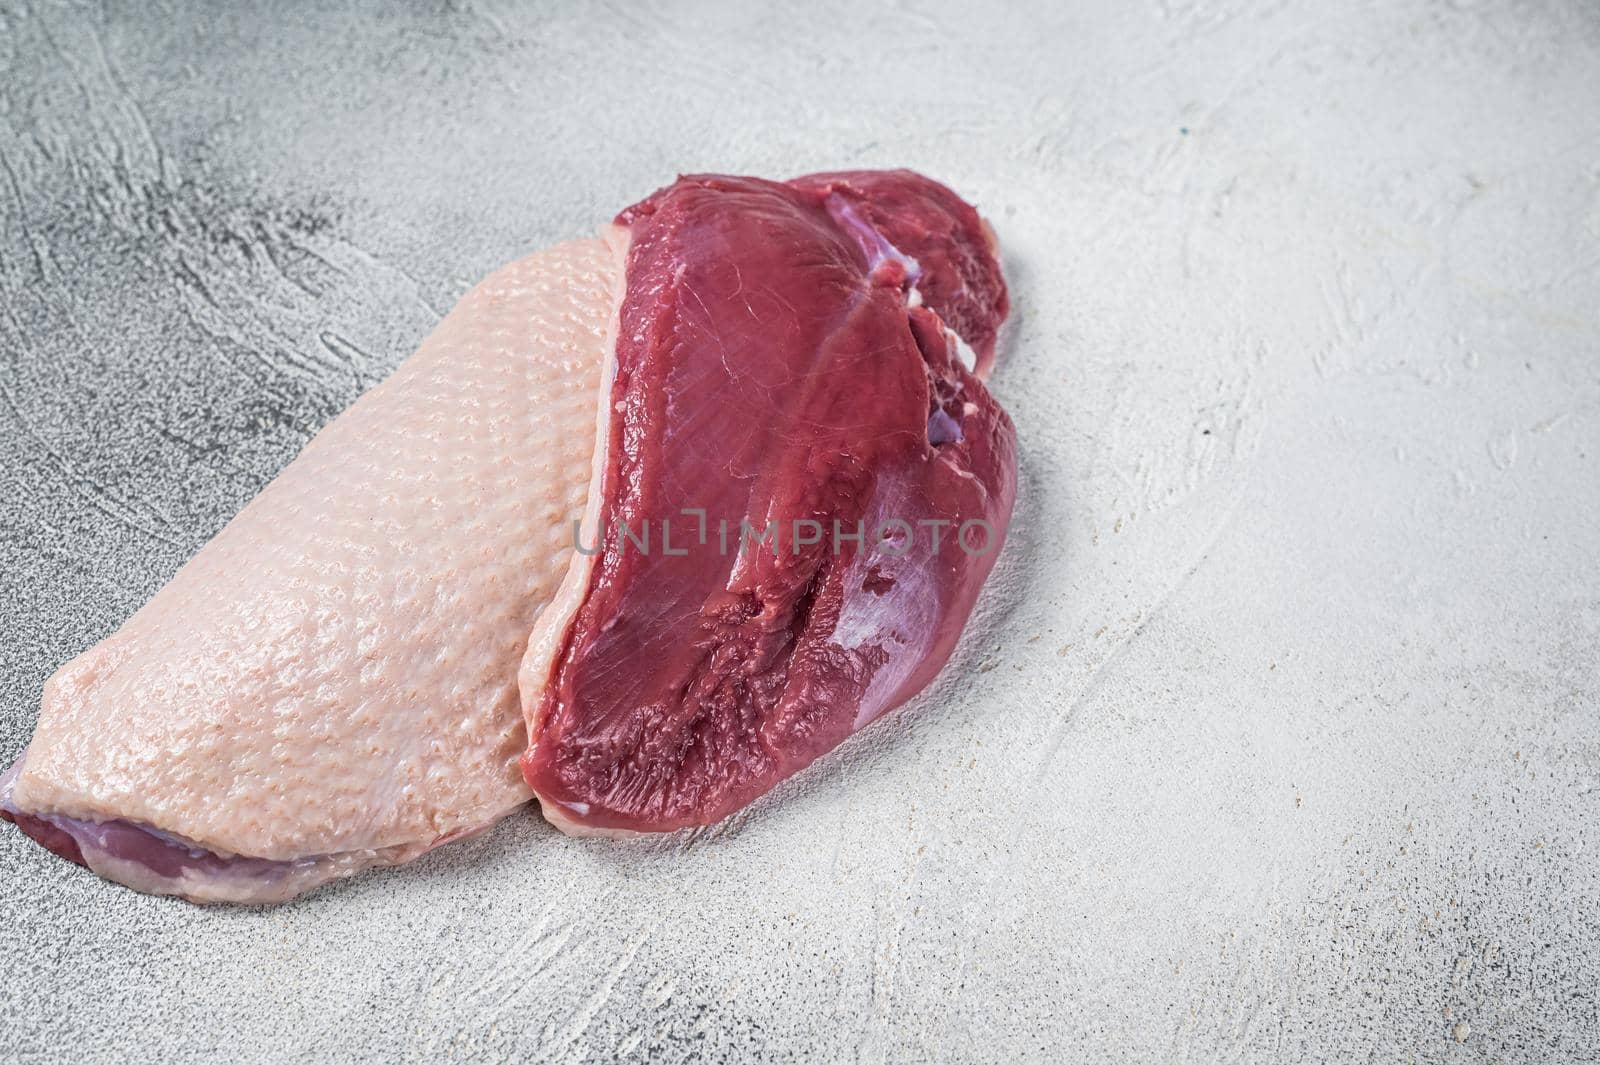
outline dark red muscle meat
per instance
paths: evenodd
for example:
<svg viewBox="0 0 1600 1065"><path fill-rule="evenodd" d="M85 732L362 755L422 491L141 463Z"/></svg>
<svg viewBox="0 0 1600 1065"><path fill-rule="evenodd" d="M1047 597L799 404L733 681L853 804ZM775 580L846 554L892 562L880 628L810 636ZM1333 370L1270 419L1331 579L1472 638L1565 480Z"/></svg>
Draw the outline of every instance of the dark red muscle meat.
<svg viewBox="0 0 1600 1065"><path fill-rule="evenodd" d="M990 233L973 208L943 186L909 171L820 174L784 183L725 176L686 176L617 217L630 233L601 483L599 549L542 691L525 700L531 733L523 774L556 821L578 831L663 831L714 822L754 799L924 687L948 659L1000 548L1015 497L1015 444L1012 423L961 357L963 343L986 369L1008 301Z"/></svg>

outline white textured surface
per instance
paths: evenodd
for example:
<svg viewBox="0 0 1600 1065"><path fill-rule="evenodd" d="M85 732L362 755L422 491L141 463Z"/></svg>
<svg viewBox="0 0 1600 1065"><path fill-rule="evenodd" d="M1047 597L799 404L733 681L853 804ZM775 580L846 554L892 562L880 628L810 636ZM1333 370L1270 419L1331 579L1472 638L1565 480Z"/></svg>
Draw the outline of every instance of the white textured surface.
<svg viewBox="0 0 1600 1065"><path fill-rule="evenodd" d="M993 382L1023 440L1024 495L1014 540L963 652L935 690L728 827L631 846L560 839L529 816L400 870L368 876L274 911L202 910L113 888L0 832L0 1055L21 1060L317 1058L995 1060L1583 1061L1600 1045L1600 676L1600 15L1592 4L1028 3L992 15L916 3L636 14L628 6L574 5L543 15L500 3L405 14L105 13L0 2L0 650L5 753L25 741L45 675L129 615L326 420L414 346L441 308L498 262L593 226L682 169L788 174L844 165L913 165L952 184L990 215L1006 249L1018 316Z"/></svg>

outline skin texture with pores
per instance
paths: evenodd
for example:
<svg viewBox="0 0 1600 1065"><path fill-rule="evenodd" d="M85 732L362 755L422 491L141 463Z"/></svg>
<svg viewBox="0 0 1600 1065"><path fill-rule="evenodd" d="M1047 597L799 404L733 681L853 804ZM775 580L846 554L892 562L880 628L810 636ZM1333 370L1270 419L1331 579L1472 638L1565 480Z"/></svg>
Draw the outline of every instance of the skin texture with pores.
<svg viewBox="0 0 1600 1065"><path fill-rule="evenodd" d="M20 764L0 786L0 812L52 850L137 889L205 901L274 902L372 865L398 863L485 827L530 799L516 762L526 742L515 677L530 629L567 570L571 522L583 511L591 477L595 407L621 283L620 247L597 239L560 244L498 270L470 291L401 367L329 425L150 601L114 634L61 668L46 685L37 730Z"/></svg>

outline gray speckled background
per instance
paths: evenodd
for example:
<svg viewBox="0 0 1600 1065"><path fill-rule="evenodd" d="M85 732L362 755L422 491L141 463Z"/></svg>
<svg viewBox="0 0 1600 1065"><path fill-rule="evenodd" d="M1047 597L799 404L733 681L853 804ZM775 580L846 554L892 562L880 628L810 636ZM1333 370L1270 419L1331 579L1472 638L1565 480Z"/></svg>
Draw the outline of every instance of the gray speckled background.
<svg viewBox="0 0 1600 1065"><path fill-rule="evenodd" d="M395 365L474 278L535 246L585 232L682 169L781 175L838 166L916 165L978 201L1005 243L1018 312L995 385L1021 429L1025 488L1012 543L956 662L930 694L747 813L712 831L632 845L562 840L530 815L403 869L364 877L275 910L204 909L117 889L0 831L0 1058L10 1061L509 1060L1597 1061L1600 1039L1600 13L1592 2L1034 1L991 12L932 3L518 6L106 5L0 0L0 756L21 749L49 671L114 628L341 408Z"/></svg>

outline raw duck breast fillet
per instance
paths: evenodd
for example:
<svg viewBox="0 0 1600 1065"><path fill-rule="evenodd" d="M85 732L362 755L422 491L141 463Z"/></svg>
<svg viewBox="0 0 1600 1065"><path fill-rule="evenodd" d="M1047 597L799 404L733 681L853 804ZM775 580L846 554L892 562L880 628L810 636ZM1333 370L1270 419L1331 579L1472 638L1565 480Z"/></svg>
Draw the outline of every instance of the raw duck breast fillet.
<svg viewBox="0 0 1600 1065"><path fill-rule="evenodd" d="M271 902L367 867L406 861L445 841L478 831L530 799L517 764L526 741L515 678L531 628L568 568L572 523L583 511L592 473L596 410L619 290L624 235L564 244L505 267L471 291L399 369L318 434L289 466L114 635L64 666L46 684L37 731L21 761L0 781L0 812L52 851L135 888L203 901Z"/></svg>
<svg viewBox="0 0 1600 1065"><path fill-rule="evenodd" d="M202 901L275 902L374 865L395 864L488 826L538 792L548 817L567 831L622 833L709 822L740 806L923 687L949 656L1003 536L1015 489L1012 426L981 384L1007 302L989 234L971 208L937 183L900 172L824 175L781 184L734 178L687 178L624 213L600 240L567 243L504 268L471 291L404 365L331 425L119 631L49 679L31 746L0 780L0 814L54 852L138 889ZM770 547L711 554L574 553L574 525L677 519L683 506L777 530ZM908 523L903 536L836 549L793 534L792 518L877 528L885 519ZM988 529L985 551L952 550L952 534L974 520Z"/></svg>
<svg viewBox="0 0 1600 1065"><path fill-rule="evenodd" d="M930 683L953 649L1004 537L1016 493L1014 427L974 371L987 370L1008 302L991 235L973 208L935 181L900 170L817 175L783 183L719 176L685 177L618 216L630 236L614 366L580 549L555 600L536 625L520 677L531 743L522 767L549 820L575 835L650 832L714 823L765 792Z"/></svg>

